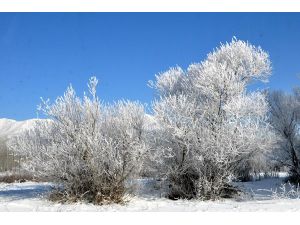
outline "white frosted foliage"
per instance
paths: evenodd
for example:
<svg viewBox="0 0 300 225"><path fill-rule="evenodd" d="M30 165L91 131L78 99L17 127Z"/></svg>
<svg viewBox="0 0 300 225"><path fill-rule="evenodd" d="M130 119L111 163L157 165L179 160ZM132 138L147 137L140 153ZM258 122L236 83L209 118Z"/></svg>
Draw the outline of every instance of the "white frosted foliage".
<svg viewBox="0 0 300 225"><path fill-rule="evenodd" d="M230 43L223 44L213 52L208 54L207 59L199 63L190 65L186 71L178 67L172 68L168 71L156 76L156 81L151 83L154 88L158 90L160 98L154 102L153 107L155 116L162 128L158 132L160 137L155 143L157 150L165 159L160 166L160 170L168 179L170 183L170 198L176 198L180 197L189 198L197 197L204 198L213 198L221 196L228 185L229 180L235 176L241 176L255 169L250 159L261 158L269 150L275 141L275 136L268 121L267 115L269 108L265 94L259 91L253 92L246 91L247 85L255 81L261 81L266 82L271 71L271 63L269 59L269 55L260 48L234 38Z"/></svg>

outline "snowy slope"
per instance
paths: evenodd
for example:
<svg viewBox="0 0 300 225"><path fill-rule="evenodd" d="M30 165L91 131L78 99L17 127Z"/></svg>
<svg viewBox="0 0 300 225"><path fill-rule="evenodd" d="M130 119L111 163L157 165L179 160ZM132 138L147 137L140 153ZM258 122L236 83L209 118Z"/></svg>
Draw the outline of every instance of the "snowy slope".
<svg viewBox="0 0 300 225"><path fill-rule="evenodd" d="M0 137L7 137L11 136L16 135L27 129L29 129L33 127L35 122L39 119L33 119L22 121L18 121L10 119L3 118L1 119L0 120Z"/></svg>
<svg viewBox="0 0 300 225"><path fill-rule="evenodd" d="M44 121L41 119L31 119L22 121L18 121L10 119L4 118L0 118L0 137L7 137L11 136L16 135L27 129L29 129L33 127L37 120L38 121ZM146 129L152 130L153 129L157 128L158 125L157 124L153 116L148 114L147 113L145 117L146 125Z"/></svg>

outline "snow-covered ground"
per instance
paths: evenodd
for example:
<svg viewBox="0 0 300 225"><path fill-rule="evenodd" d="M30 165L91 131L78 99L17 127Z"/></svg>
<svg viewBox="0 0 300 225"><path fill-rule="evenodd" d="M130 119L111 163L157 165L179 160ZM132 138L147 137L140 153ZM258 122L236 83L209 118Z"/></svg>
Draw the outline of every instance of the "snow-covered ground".
<svg viewBox="0 0 300 225"><path fill-rule="evenodd" d="M160 197L159 192L151 180L139 180L138 184L140 185L141 191L134 197L128 197L128 202L124 205L119 205L115 204L111 205L97 206L90 204L83 203L69 204L62 204L51 202L47 200L47 195L51 189L51 183L37 183L33 182L6 184L0 182L0 211L300 211L300 199L291 199L285 198L275 199L270 190L279 189L283 178L268 178L253 182L237 183L241 188L248 191L249 194L243 195L239 198L235 199L228 199L216 201L182 200L173 201ZM147 190L151 189L151 194Z"/></svg>

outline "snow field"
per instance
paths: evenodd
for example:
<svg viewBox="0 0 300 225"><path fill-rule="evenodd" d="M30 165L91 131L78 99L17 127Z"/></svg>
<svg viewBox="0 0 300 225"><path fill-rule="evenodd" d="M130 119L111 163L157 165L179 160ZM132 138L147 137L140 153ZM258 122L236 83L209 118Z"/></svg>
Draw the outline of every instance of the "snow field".
<svg viewBox="0 0 300 225"><path fill-rule="evenodd" d="M248 192L235 199L227 199L216 201L182 200L175 201L164 198L153 184L153 180L149 179L141 179L137 180L138 191L136 196L127 196L128 201L123 205L114 204L99 206L87 203L64 204L52 202L47 199L47 194L51 191L52 183L41 183L31 182L7 184L0 183L0 211L12 211L16 212L21 211L53 211L58 212L63 211L67 212L70 211L74 212L83 211L116 211L120 212L127 211L136 211L169 212L173 211L184 212L191 212L195 211L204 212L264 212L271 211L280 212L284 211L287 212L300 211L300 199L274 199L270 190L274 190L279 188L283 178L280 177L276 178L266 178L259 181L236 183L241 189Z"/></svg>

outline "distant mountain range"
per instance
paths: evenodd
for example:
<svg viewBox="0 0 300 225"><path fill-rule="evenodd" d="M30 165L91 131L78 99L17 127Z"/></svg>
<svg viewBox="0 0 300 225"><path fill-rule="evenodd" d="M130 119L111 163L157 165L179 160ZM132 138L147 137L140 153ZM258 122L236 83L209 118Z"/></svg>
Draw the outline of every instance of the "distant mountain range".
<svg viewBox="0 0 300 225"><path fill-rule="evenodd" d="M15 135L16 135L27 129L29 129L33 127L35 122L39 119L31 119L22 121L18 121L10 119L2 118L4 119L0 119L0 137L9 137Z"/></svg>
<svg viewBox="0 0 300 225"><path fill-rule="evenodd" d="M0 137L9 137L15 135L16 135L27 129L29 129L33 127L36 121L39 121L43 119L31 119L22 121L18 121L11 119L2 118L1 120L0 118ZM145 121L147 125L146 124L146 129L153 129L157 128L157 123L156 123L154 118L152 115L146 114L145 117Z"/></svg>

